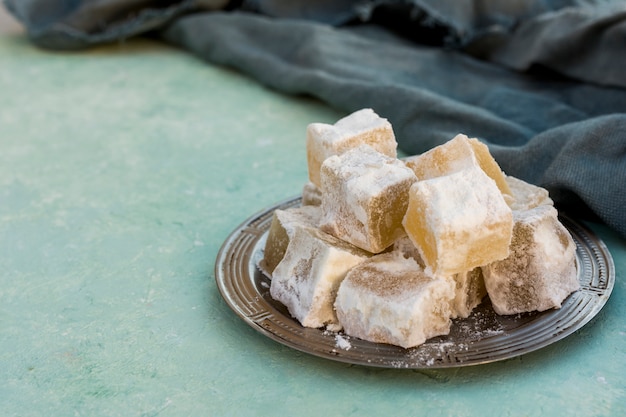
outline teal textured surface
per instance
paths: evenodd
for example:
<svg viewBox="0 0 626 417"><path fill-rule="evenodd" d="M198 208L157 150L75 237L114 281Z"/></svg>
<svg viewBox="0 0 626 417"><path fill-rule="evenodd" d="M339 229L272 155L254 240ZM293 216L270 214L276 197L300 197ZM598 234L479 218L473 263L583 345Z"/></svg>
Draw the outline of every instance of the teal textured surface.
<svg viewBox="0 0 626 417"><path fill-rule="evenodd" d="M498 363L455 369L410 371L352 366L317 358L280 345L251 329L230 310L218 292L213 272L216 255L226 236L249 215L299 192L306 179L304 140L306 124L315 121L332 122L344 115L309 98L279 95L228 69L209 66L180 51L141 39L80 53L52 53L38 50L19 35L0 36L0 407L4 416L74 415L141 416L391 415L468 416L524 415L619 416L626 414L626 242L604 226L591 225L613 254L617 280L609 303L591 323L562 341L533 353Z"/></svg>

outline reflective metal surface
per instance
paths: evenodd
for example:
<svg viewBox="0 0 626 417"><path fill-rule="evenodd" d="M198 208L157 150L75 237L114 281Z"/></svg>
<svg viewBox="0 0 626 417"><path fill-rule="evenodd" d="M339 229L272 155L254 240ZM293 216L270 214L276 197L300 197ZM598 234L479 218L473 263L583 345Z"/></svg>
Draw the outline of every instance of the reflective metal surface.
<svg viewBox="0 0 626 417"><path fill-rule="evenodd" d="M373 343L339 333L303 327L290 315L282 304L272 299L269 292L270 278L259 269L258 265L263 256L263 249L274 210L298 206L301 199L297 197L277 204L252 216L232 232L223 245L216 259L215 276L220 293L233 311L254 329L280 343L310 354L341 362L378 367L415 369L456 367L499 361L534 351L568 336L588 323L602 308L608 300L614 285L615 271L612 258L605 245L589 229L567 217L560 217L577 244L576 257L581 288L566 299L560 309L506 316L497 315L493 310L488 298L466 319L454 320L449 334L427 340L423 345L408 349L390 345Z"/></svg>

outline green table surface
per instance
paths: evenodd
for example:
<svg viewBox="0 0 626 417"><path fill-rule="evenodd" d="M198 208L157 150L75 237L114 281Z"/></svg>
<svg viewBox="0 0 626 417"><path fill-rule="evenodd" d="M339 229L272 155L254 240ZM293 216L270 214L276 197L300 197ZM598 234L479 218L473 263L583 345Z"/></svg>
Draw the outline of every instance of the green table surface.
<svg viewBox="0 0 626 417"><path fill-rule="evenodd" d="M251 214L298 193L306 180L305 129L309 122L334 122L344 114L310 98L280 95L231 70L208 65L185 53L150 40L135 40L78 53L55 53L36 49L20 33L0 35L0 415L5 416L509 416L626 416L626 241L601 225L590 225L613 253L617 282L608 304L592 322L567 338L535 352L497 363L443 370L415 371L354 366L322 359L286 347L253 330L231 311L218 292L214 272L216 254L229 233Z"/></svg>

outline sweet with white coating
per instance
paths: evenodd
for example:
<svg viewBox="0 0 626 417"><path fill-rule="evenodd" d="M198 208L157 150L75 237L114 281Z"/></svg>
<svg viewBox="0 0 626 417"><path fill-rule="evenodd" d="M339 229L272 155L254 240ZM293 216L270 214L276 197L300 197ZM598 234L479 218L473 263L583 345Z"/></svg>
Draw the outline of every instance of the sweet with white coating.
<svg viewBox="0 0 626 417"><path fill-rule="evenodd" d="M450 278L455 281L456 291L455 297L452 303L453 313L452 318L468 318L475 307L479 305L487 294L481 268L477 267L473 269L462 273L455 274ZM426 267L417 248L406 234L396 240L391 250L398 253L405 258L413 258L422 269Z"/></svg>
<svg viewBox="0 0 626 417"><path fill-rule="evenodd" d="M425 273L413 258L405 258L399 251L377 255L353 268L340 285L335 303L338 320L342 324L345 333L371 342L392 344L407 348L421 345L429 338L449 333L453 314L451 304L455 294L455 285L453 280L442 277L433 277Z"/></svg>
<svg viewBox="0 0 626 417"><path fill-rule="evenodd" d="M506 181L511 191L512 200L508 203L513 211L520 210L526 210L534 208L541 205L552 205L554 204L547 190L512 176L507 176Z"/></svg>
<svg viewBox="0 0 626 417"><path fill-rule="evenodd" d="M317 228L321 214L321 209L317 206L303 206L301 207L294 207L283 210L275 210L272 217L267 239L264 246L264 254L263 265L266 271L271 274L275 268L282 259L287 249L290 239L294 235L297 228Z"/></svg>
<svg viewBox="0 0 626 417"><path fill-rule="evenodd" d="M408 190L416 180L415 174L398 159L389 157L366 145L362 145L338 156L332 156L326 159L321 167L322 193L322 218L320 224L322 230L369 252L378 253L386 249L399 237L405 234L402 225L402 220L408 204Z"/></svg>
<svg viewBox="0 0 626 417"><path fill-rule="evenodd" d="M491 155L487 146L476 139L470 138L463 134L459 134L447 142L419 155L411 156L405 159L406 165L414 171L419 181L451 174L469 168L480 168L492 179L503 194L507 196L511 193L506 177L495 160Z"/></svg>
<svg viewBox="0 0 626 417"><path fill-rule="evenodd" d="M426 266L432 273L446 276L465 272L508 256L513 224L512 212L494 181L478 167L472 167L451 174L415 182L409 190L409 203L403 221L404 229L419 251Z"/></svg>
<svg viewBox="0 0 626 417"><path fill-rule="evenodd" d="M341 328L337 320L333 305L338 287L348 271L372 255L317 229L307 228L297 228L289 243L283 258L273 271L270 289L271 297L285 305L291 315L299 321L303 326L317 328L325 326L332 330L337 330Z"/></svg>
<svg viewBox="0 0 626 417"><path fill-rule="evenodd" d="M320 168L325 159L333 155L339 155L348 150L365 144L390 157L396 158L397 154L397 144L392 127L388 120L379 116L372 109L366 108L357 111L339 120L333 125L322 123L312 123L307 127L306 136L306 148L309 180L317 186L321 187Z"/></svg>
<svg viewBox="0 0 626 417"><path fill-rule="evenodd" d="M575 255L576 246L567 229L558 221L556 209L550 205L541 205L529 210L514 211L515 223L510 247L512 252L508 258L482 267L486 287L495 312L502 315L507 315L535 311L542 311L553 308L559 308L568 295L579 288Z"/></svg>

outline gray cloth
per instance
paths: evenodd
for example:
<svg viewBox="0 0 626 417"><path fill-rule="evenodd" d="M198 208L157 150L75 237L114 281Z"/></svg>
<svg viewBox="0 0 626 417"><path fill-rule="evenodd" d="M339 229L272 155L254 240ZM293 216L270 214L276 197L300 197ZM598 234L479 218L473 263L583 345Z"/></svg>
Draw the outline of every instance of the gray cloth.
<svg viewBox="0 0 626 417"><path fill-rule="evenodd" d="M484 140L505 172L547 188L560 209L578 217L596 216L626 238L626 52L626 7L622 1L475 0L461 3L454 1L260 1L142 1L100 0L67 2L60 0L4 0L8 8L24 23L32 40L44 48L75 49L147 33L185 49L214 64L235 68L283 93L311 95L347 112L369 106L392 122L401 150L413 155L445 142L460 132Z"/></svg>

